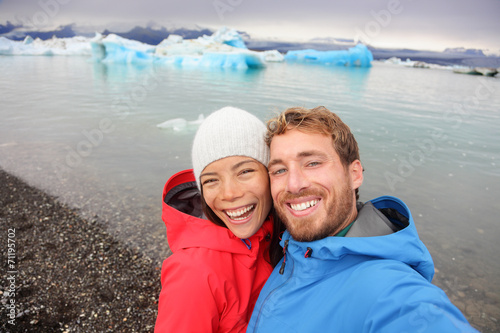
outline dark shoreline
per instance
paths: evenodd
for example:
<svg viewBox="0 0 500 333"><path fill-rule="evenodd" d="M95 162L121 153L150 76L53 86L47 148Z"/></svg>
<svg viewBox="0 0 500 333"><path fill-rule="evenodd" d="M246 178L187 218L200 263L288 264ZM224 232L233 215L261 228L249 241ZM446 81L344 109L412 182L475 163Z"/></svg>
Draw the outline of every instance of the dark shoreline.
<svg viewBox="0 0 500 333"><path fill-rule="evenodd" d="M152 332L156 318L158 297L160 290L160 270L151 259L115 239L95 220L86 220L79 217L78 212L58 202L56 198L26 184L21 180L0 169L0 227L2 238L2 262L3 274L0 298L2 309L0 331L5 332ZM9 308L14 304L16 317L12 320ZM9 294L9 286L15 284L15 295ZM8 247L15 250L8 254Z"/></svg>

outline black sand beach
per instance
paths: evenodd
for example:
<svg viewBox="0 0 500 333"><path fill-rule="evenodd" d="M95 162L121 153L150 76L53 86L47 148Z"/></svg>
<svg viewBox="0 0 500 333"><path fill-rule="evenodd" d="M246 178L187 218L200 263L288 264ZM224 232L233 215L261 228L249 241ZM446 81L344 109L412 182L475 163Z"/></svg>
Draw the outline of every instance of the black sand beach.
<svg viewBox="0 0 500 333"><path fill-rule="evenodd" d="M78 212L59 203L56 199L28 185L0 169L0 222L2 249L2 275L0 295L2 311L0 323L0 332L152 332L157 314L157 302L160 289L160 267L156 267L150 259L118 242L95 221L79 218ZM10 311L15 306L15 315ZM14 288L15 294L9 293Z"/></svg>

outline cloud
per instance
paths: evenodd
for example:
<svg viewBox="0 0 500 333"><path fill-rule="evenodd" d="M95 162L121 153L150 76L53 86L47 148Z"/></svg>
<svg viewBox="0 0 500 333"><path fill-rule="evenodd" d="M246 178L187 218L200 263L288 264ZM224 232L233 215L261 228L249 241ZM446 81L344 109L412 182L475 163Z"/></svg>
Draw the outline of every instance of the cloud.
<svg viewBox="0 0 500 333"><path fill-rule="evenodd" d="M279 1L274 0L108 0L3 0L0 4L0 20L23 21L38 19L45 13L47 26L77 22L88 25L115 22L127 22L139 24L154 21L161 25L172 23L196 24L217 28L223 25L246 31L252 35L287 38L341 37L354 38L361 31L368 35L368 27L373 30L371 41L375 43L396 43L407 44L410 40L437 45L439 41L443 44L443 48L454 43L468 43L462 46L477 45L481 47L499 48L500 44L498 15L500 11L500 0L450 0L442 1L420 0L357 0L347 1L313 0L308 1L296 0Z"/></svg>

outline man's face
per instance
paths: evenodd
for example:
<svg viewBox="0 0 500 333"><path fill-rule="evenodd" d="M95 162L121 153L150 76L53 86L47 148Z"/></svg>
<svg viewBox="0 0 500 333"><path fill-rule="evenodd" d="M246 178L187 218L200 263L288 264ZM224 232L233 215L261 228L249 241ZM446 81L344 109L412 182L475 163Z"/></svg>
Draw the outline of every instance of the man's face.
<svg viewBox="0 0 500 333"><path fill-rule="evenodd" d="M270 146L270 157L269 170L271 185L271 192L277 213L283 221L293 238L299 241L311 241L321 239L336 234L352 222L357 215L354 190L360 186L363 180L362 167L359 160L354 161L351 165L345 168L333 146L332 137L320 134L305 133L296 129L292 129L281 135L274 136Z"/></svg>

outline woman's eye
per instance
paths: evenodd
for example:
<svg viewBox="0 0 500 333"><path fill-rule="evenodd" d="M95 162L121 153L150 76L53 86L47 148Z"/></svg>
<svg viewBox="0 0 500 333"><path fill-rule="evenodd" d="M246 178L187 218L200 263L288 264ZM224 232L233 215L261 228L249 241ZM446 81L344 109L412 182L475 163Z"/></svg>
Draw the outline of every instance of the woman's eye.
<svg viewBox="0 0 500 333"><path fill-rule="evenodd" d="M217 179L207 179L203 181L202 184L203 185L207 185L213 183L217 181Z"/></svg>
<svg viewBox="0 0 500 333"><path fill-rule="evenodd" d="M256 170L250 169L244 169L246 170L242 170L240 173L240 175L243 175L251 173L255 171Z"/></svg>

